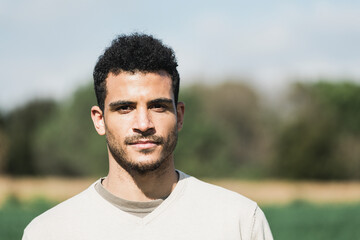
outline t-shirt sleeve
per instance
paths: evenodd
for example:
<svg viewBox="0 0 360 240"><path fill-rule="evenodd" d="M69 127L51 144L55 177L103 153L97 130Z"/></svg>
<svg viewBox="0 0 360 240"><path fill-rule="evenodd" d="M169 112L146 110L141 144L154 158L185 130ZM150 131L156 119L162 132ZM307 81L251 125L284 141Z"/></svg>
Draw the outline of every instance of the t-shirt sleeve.
<svg viewBox="0 0 360 240"><path fill-rule="evenodd" d="M253 223L251 236L251 240L273 240L273 237L267 220L262 210L258 207L256 207L253 218Z"/></svg>
<svg viewBox="0 0 360 240"><path fill-rule="evenodd" d="M30 240L28 237L26 233L26 231L24 231L22 238L22 240Z"/></svg>

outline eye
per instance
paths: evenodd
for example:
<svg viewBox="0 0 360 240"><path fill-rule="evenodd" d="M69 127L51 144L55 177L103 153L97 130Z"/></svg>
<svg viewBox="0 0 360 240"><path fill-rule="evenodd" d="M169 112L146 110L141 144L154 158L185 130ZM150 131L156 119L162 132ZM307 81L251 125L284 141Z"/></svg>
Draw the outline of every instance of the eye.
<svg viewBox="0 0 360 240"><path fill-rule="evenodd" d="M123 105L118 107L117 106L116 111L118 111L118 112L123 114L131 112L134 108L132 106L128 105Z"/></svg>
<svg viewBox="0 0 360 240"><path fill-rule="evenodd" d="M151 105L150 108L151 109L152 109L158 112L163 112L167 109L166 105L156 103L156 104Z"/></svg>

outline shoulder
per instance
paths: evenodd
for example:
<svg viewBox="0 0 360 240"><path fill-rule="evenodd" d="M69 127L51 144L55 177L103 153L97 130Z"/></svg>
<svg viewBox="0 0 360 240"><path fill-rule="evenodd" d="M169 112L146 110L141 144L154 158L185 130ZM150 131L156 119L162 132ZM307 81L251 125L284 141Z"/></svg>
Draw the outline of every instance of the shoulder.
<svg viewBox="0 0 360 240"><path fill-rule="evenodd" d="M96 204L96 196L94 186L95 183L88 188L82 192L75 196L57 205L38 216L32 220L24 230L24 235L29 235L36 236L39 234L51 234L51 230L52 231L59 228L59 225L67 227L70 218L73 223L81 219L88 213L87 209L91 209L94 204ZM71 228L70 224L68 228Z"/></svg>
<svg viewBox="0 0 360 240"><path fill-rule="evenodd" d="M40 221L43 219L48 218L54 216L58 217L60 215L65 215L69 213L73 213L75 211L80 211L85 207L87 207L87 205L91 204L91 200L93 197L94 188L94 184L91 185L91 186L82 192L59 204L48 210L33 220Z"/></svg>
<svg viewBox="0 0 360 240"><path fill-rule="evenodd" d="M220 206L224 208L229 208L245 213L246 211L248 215L253 215L258 207L257 203L241 194L224 188L210 183L205 182L194 177L187 175L183 173L185 177L184 179L187 181L186 188L187 197L191 198L195 201L197 200L212 206Z"/></svg>
<svg viewBox="0 0 360 240"><path fill-rule="evenodd" d="M246 205L247 206L251 206L255 207L257 204L252 200L246 197L239 193L230 190L210 183L200 180L195 177L184 174L188 183L187 186L187 190L196 195L201 195L205 197L209 200L213 199L215 201L223 200L228 201L232 201L239 202Z"/></svg>
<svg viewBox="0 0 360 240"><path fill-rule="evenodd" d="M192 216L202 218L206 216L206 221L215 222L214 227L219 226L226 226L226 232L240 232L243 237L253 239L272 239L271 232L264 214L255 201L252 200L236 192L200 180L194 177L184 174L184 181L186 181L186 186L183 195L183 199L184 205L191 206L191 210Z"/></svg>

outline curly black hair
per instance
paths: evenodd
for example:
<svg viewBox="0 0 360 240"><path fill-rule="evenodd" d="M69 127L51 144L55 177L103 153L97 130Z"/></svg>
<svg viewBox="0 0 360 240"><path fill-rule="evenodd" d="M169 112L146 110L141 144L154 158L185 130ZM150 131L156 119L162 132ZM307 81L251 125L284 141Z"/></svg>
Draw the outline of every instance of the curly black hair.
<svg viewBox="0 0 360 240"><path fill-rule="evenodd" d="M172 82L172 88L175 100L177 106L178 98L180 77L176 67L178 66L174 51L169 47L164 45L161 40L155 38L151 35L136 33L129 35L120 35L112 41L110 47L106 48L104 53L99 57L94 69L93 75L95 92L98 104L101 110L104 111L104 103L106 95L106 79L109 73L118 74L122 71L134 72L138 71L146 73L151 72L156 72L162 70L167 72L171 76Z"/></svg>

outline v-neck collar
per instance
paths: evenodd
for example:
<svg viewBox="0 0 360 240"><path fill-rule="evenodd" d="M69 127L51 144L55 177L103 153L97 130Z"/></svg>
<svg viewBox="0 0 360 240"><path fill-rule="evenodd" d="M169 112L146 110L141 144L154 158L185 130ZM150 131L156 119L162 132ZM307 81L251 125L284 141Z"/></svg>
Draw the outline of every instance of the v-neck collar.
<svg viewBox="0 0 360 240"><path fill-rule="evenodd" d="M188 175L176 169L179 175L179 179L175 187L168 197L156 208L150 213L144 217L138 217L131 214L120 209L105 199L97 192L94 185L102 180L100 179L91 185L92 191L100 201L105 202L107 207L112 211L121 215L121 217L140 225L145 225L149 223L160 215L165 210L175 201L179 198L185 189L187 184L187 179Z"/></svg>

